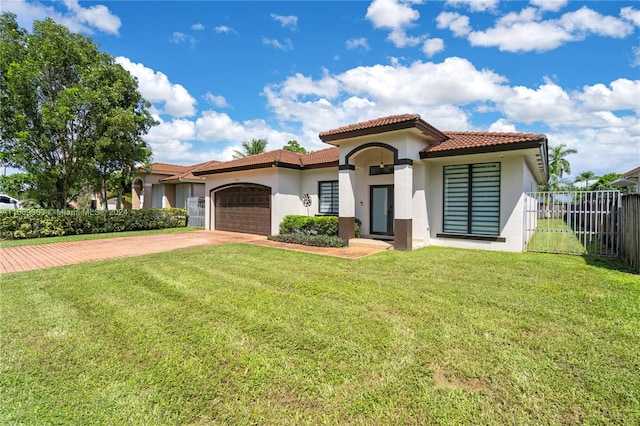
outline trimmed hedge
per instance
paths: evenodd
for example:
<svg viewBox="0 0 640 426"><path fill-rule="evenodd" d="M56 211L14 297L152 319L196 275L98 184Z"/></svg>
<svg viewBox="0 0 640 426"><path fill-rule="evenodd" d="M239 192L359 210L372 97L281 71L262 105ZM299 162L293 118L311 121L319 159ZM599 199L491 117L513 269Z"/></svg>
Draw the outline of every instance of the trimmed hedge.
<svg viewBox="0 0 640 426"><path fill-rule="evenodd" d="M160 209L152 209L128 210L67 210L33 209L0 210L0 238L7 239L22 239L69 235L146 230L185 227L187 222L187 209L174 208Z"/></svg>
<svg viewBox="0 0 640 426"><path fill-rule="evenodd" d="M313 216L287 215L283 219L279 227L280 234L269 236L268 239L280 242L297 244L320 247L343 247L346 245L345 241L338 237L338 217L334 216ZM356 237L360 236L360 221L356 218Z"/></svg>
<svg viewBox="0 0 640 426"><path fill-rule="evenodd" d="M346 245L344 240L336 236L320 235L310 235L297 233L295 234L287 234L273 235L268 237L269 240L286 243L290 243L310 246L323 247L343 247Z"/></svg>
<svg viewBox="0 0 640 426"><path fill-rule="evenodd" d="M338 217L334 216L313 216L291 215L286 215L283 219L279 227L279 231L280 235L297 234L301 234L315 236L315 235L338 236ZM355 231L356 237L360 237L360 220L356 219L356 229Z"/></svg>

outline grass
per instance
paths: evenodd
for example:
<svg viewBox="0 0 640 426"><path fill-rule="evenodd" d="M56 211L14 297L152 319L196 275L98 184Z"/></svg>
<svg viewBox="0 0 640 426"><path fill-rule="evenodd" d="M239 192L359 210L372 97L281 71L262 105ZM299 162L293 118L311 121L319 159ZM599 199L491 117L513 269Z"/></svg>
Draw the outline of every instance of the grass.
<svg viewBox="0 0 640 426"><path fill-rule="evenodd" d="M385 252L354 261L243 244L229 244L125 259L4 275L1 282L0 424L194 424L501 424L639 424L640 411L640 277L620 269L612 260L534 253L517 254L431 247L411 252Z"/></svg>
<svg viewBox="0 0 640 426"><path fill-rule="evenodd" d="M135 236L160 234L180 232L187 232L201 230L197 228L189 228L182 227L178 228L169 228L153 230L118 232L91 234L71 235L55 237L40 238L13 240L4 240L0 239L0 248L22 246L55 243L79 241Z"/></svg>
<svg viewBox="0 0 640 426"><path fill-rule="evenodd" d="M527 246L527 251L532 251L556 253L584 254L611 255L616 251L610 247L606 247L597 237L590 241L589 236L587 231L573 229L562 219L538 219L536 229Z"/></svg>

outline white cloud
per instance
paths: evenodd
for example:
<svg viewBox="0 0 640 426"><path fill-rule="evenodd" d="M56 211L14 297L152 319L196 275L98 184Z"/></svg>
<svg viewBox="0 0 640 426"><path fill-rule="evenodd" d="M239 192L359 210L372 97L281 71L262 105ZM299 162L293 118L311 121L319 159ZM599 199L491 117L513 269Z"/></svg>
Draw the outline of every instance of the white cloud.
<svg viewBox="0 0 640 426"><path fill-rule="evenodd" d="M453 12L441 12L436 19L438 29L443 29L447 28L451 30L455 36L460 37L465 36L471 32L470 22L469 17Z"/></svg>
<svg viewBox="0 0 640 426"><path fill-rule="evenodd" d="M279 94L288 98L295 99L300 97L315 96L333 98L338 96L340 89L340 84L338 80L328 75L325 70L325 75L319 80L314 80L310 77L297 73L293 76L286 79L280 86Z"/></svg>
<svg viewBox="0 0 640 426"><path fill-rule="evenodd" d="M366 18L372 22L375 28L395 30L404 28L411 25L420 16L419 12L411 8L405 1L399 0L374 0L367 9Z"/></svg>
<svg viewBox="0 0 640 426"><path fill-rule="evenodd" d="M216 95L212 94L211 92L207 92L204 96L204 99L210 104L217 107L221 108L225 108L229 106L224 96Z"/></svg>
<svg viewBox="0 0 640 426"><path fill-rule="evenodd" d="M397 29L390 32L387 38L389 40L398 48L402 48L410 46L415 46L421 43L424 39L424 37L418 37L408 36L404 30L400 29Z"/></svg>
<svg viewBox="0 0 640 426"><path fill-rule="evenodd" d="M591 86L583 86L583 92L576 94L575 98L581 102L582 108L586 111L609 111L632 110L640 113L640 80L618 79L610 83L609 87L603 84L598 84Z"/></svg>
<svg viewBox="0 0 640 426"><path fill-rule="evenodd" d="M539 11L530 7L524 8L518 13L510 13L499 19L495 26L484 31L474 31L468 34L468 39L473 46L496 47L503 51L516 52L536 51L540 52L554 49L569 41L581 40L592 34L603 36L620 38L625 37L633 32L633 27L628 23L618 18L603 15L584 6L578 10L563 15L558 19L542 20Z"/></svg>
<svg viewBox="0 0 640 426"><path fill-rule="evenodd" d="M350 39L346 41L346 48L349 50L358 49L356 48L360 47L366 50L369 50L369 46L366 38L362 37L363 38L358 38Z"/></svg>
<svg viewBox="0 0 640 426"><path fill-rule="evenodd" d="M388 38L395 46L400 48L410 46L415 46L421 43L425 37L415 37L407 35L406 30L414 25L414 23L420 16L419 12L411 7L412 4L421 3L421 1L397 0L374 0L367 9L366 18L373 23L374 28L386 29L390 31Z"/></svg>
<svg viewBox="0 0 640 426"><path fill-rule="evenodd" d="M235 30L227 26L223 25L219 25L214 28L214 31L217 33L237 33Z"/></svg>
<svg viewBox="0 0 640 426"><path fill-rule="evenodd" d="M297 28L298 17L294 15L289 15L287 16L271 13L270 16L281 24L283 28L287 28L288 27L294 30Z"/></svg>
<svg viewBox="0 0 640 426"><path fill-rule="evenodd" d="M488 10L494 10L498 4L500 0L447 0L446 4L456 7L465 6L469 8L473 12L482 12Z"/></svg>
<svg viewBox="0 0 640 426"><path fill-rule="evenodd" d="M177 117L184 117L193 116L196 112L195 105L196 101L181 84L172 84L166 75L160 72L156 72L140 63L135 63L124 57L117 57L116 61L138 79L140 93L150 102L164 105L162 112Z"/></svg>
<svg viewBox="0 0 640 426"><path fill-rule="evenodd" d="M497 104L508 119L513 122L531 123L540 122L552 128L571 127L576 129L616 127L621 128L631 128L638 125L638 119L637 115L640 108L637 101L640 97L640 81L632 81L624 79L619 79L610 83L610 88L601 83L591 86L585 86L581 92L569 93L552 81L545 79L545 83L536 89L519 86L513 88L513 93L503 101ZM636 116L626 114L616 115L614 111L624 111L635 110Z"/></svg>
<svg viewBox="0 0 640 426"><path fill-rule="evenodd" d="M189 35L179 32L173 32L169 40L171 43L175 44L179 44L183 43L187 44L191 47L189 48L194 48L197 43L197 40L193 37Z"/></svg>
<svg viewBox="0 0 640 426"><path fill-rule="evenodd" d="M636 26L640 27L640 10L636 9L632 7L626 7L621 9L620 14L621 17L632 22Z"/></svg>
<svg viewBox="0 0 640 426"><path fill-rule="evenodd" d="M582 33L586 34L590 33L608 37L621 38L628 36L633 32L633 26L622 20L612 16L605 16L585 6L576 11L564 14L559 21L559 24L568 31L574 33Z"/></svg>
<svg viewBox="0 0 640 426"><path fill-rule="evenodd" d="M286 51L292 50L293 48L293 44L291 40L290 39L286 39L282 42L276 39L271 39L264 37L262 41L264 45L269 45L279 50Z"/></svg>
<svg viewBox="0 0 640 426"><path fill-rule="evenodd" d="M530 3L531 5L535 6L541 10L546 11L558 11L566 6L569 2L569 0L531 0Z"/></svg>
<svg viewBox="0 0 640 426"><path fill-rule="evenodd" d="M200 31L205 29L205 26L201 23L196 23L191 26L191 29L196 31Z"/></svg>
<svg viewBox="0 0 640 426"><path fill-rule="evenodd" d="M505 78L488 70L478 70L466 59L455 57L449 57L441 63L421 62L416 62L408 66L391 66L377 65L369 67L357 67L335 77L341 82L343 90L353 94L365 94L379 102L383 102L391 104L396 103L398 99L402 99L405 104L419 106L433 105L445 103L464 105L480 100L498 100L507 93L508 89L505 85Z"/></svg>
<svg viewBox="0 0 640 426"><path fill-rule="evenodd" d="M493 132L517 132L516 126L514 124L510 123L506 120L506 119L502 118L496 121L490 125L488 131Z"/></svg>
<svg viewBox="0 0 640 426"><path fill-rule="evenodd" d="M96 31L104 32L109 34L118 35L121 24L120 18L112 13L109 8L103 5L96 5L88 7L84 7L80 6L77 0L66 0L61 3L67 10L65 11L58 11L52 6L48 6L40 2L28 2L24 0L12 0L2 2L2 12L11 12L16 14L18 23L25 28L31 28L34 20L41 20L49 17L58 23L65 26L74 32L78 32L88 34L92 34Z"/></svg>
<svg viewBox="0 0 640 426"><path fill-rule="evenodd" d="M444 51L444 43L443 39L439 38L433 38L431 39L427 39L424 43L422 49L423 53L429 58L430 58L437 53Z"/></svg>

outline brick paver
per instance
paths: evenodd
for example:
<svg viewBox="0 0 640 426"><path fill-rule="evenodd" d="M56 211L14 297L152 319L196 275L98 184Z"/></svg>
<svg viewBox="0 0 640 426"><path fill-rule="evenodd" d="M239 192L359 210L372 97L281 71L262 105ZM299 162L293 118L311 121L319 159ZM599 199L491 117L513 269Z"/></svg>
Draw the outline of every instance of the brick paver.
<svg viewBox="0 0 640 426"><path fill-rule="evenodd" d="M213 245L236 242L243 242L280 248L348 258L356 258L379 252L387 248L379 246L364 246L356 245L352 247L340 248L327 248L311 247L280 243L267 240L265 236L219 231L195 231L182 233L174 233L93 240L0 248L0 274L32 270L95 261L130 257L194 247Z"/></svg>

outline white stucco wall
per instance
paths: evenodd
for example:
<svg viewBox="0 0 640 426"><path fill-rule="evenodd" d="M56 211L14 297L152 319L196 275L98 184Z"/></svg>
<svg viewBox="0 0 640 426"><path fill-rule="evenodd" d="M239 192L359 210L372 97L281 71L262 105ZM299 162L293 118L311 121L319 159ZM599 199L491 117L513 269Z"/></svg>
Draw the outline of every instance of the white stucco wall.
<svg viewBox="0 0 640 426"><path fill-rule="evenodd" d="M215 217L213 201L211 194L211 190L225 185L247 183L263 185L271 188L271 233L276 235L279 231L279 226L284 216L293 214L300 215L313 215L318 214L318 181L338 180L338 168L299 170L272 167L268 168L209 175L205 183L205 229L215 229L214 219ZM309 193L312 198L312 204L307 212L302 202L303 193Z"/></svg>
<svg viewBox="0 0 640 426"><path fill-rule="evenodd" d="M482 154L424 160L427 168L427 190L429 231L430 244L434 245L467 248L521 252L523 245L523 219L525 179L525 163L523 155L514 152L499 154ZM448 165L482 163L487 162L501 162L500 201L500 236L505 238L506 242L483 241L451 238L438 238L437 234L442 233L443 225L443 166Z"/></svg>
<svg viewBox="0 0 640 426"><path fill-rule="evenodd" d="M297 214L313 216L319 214L319 182L324 181L339 181L337 166L332 168L327 168L311 169L305 170L300 173L301 178L300 193L300 197L303 194L309 194L311 198L311 206L307 208L303 206L301 212Z"/></svg>

